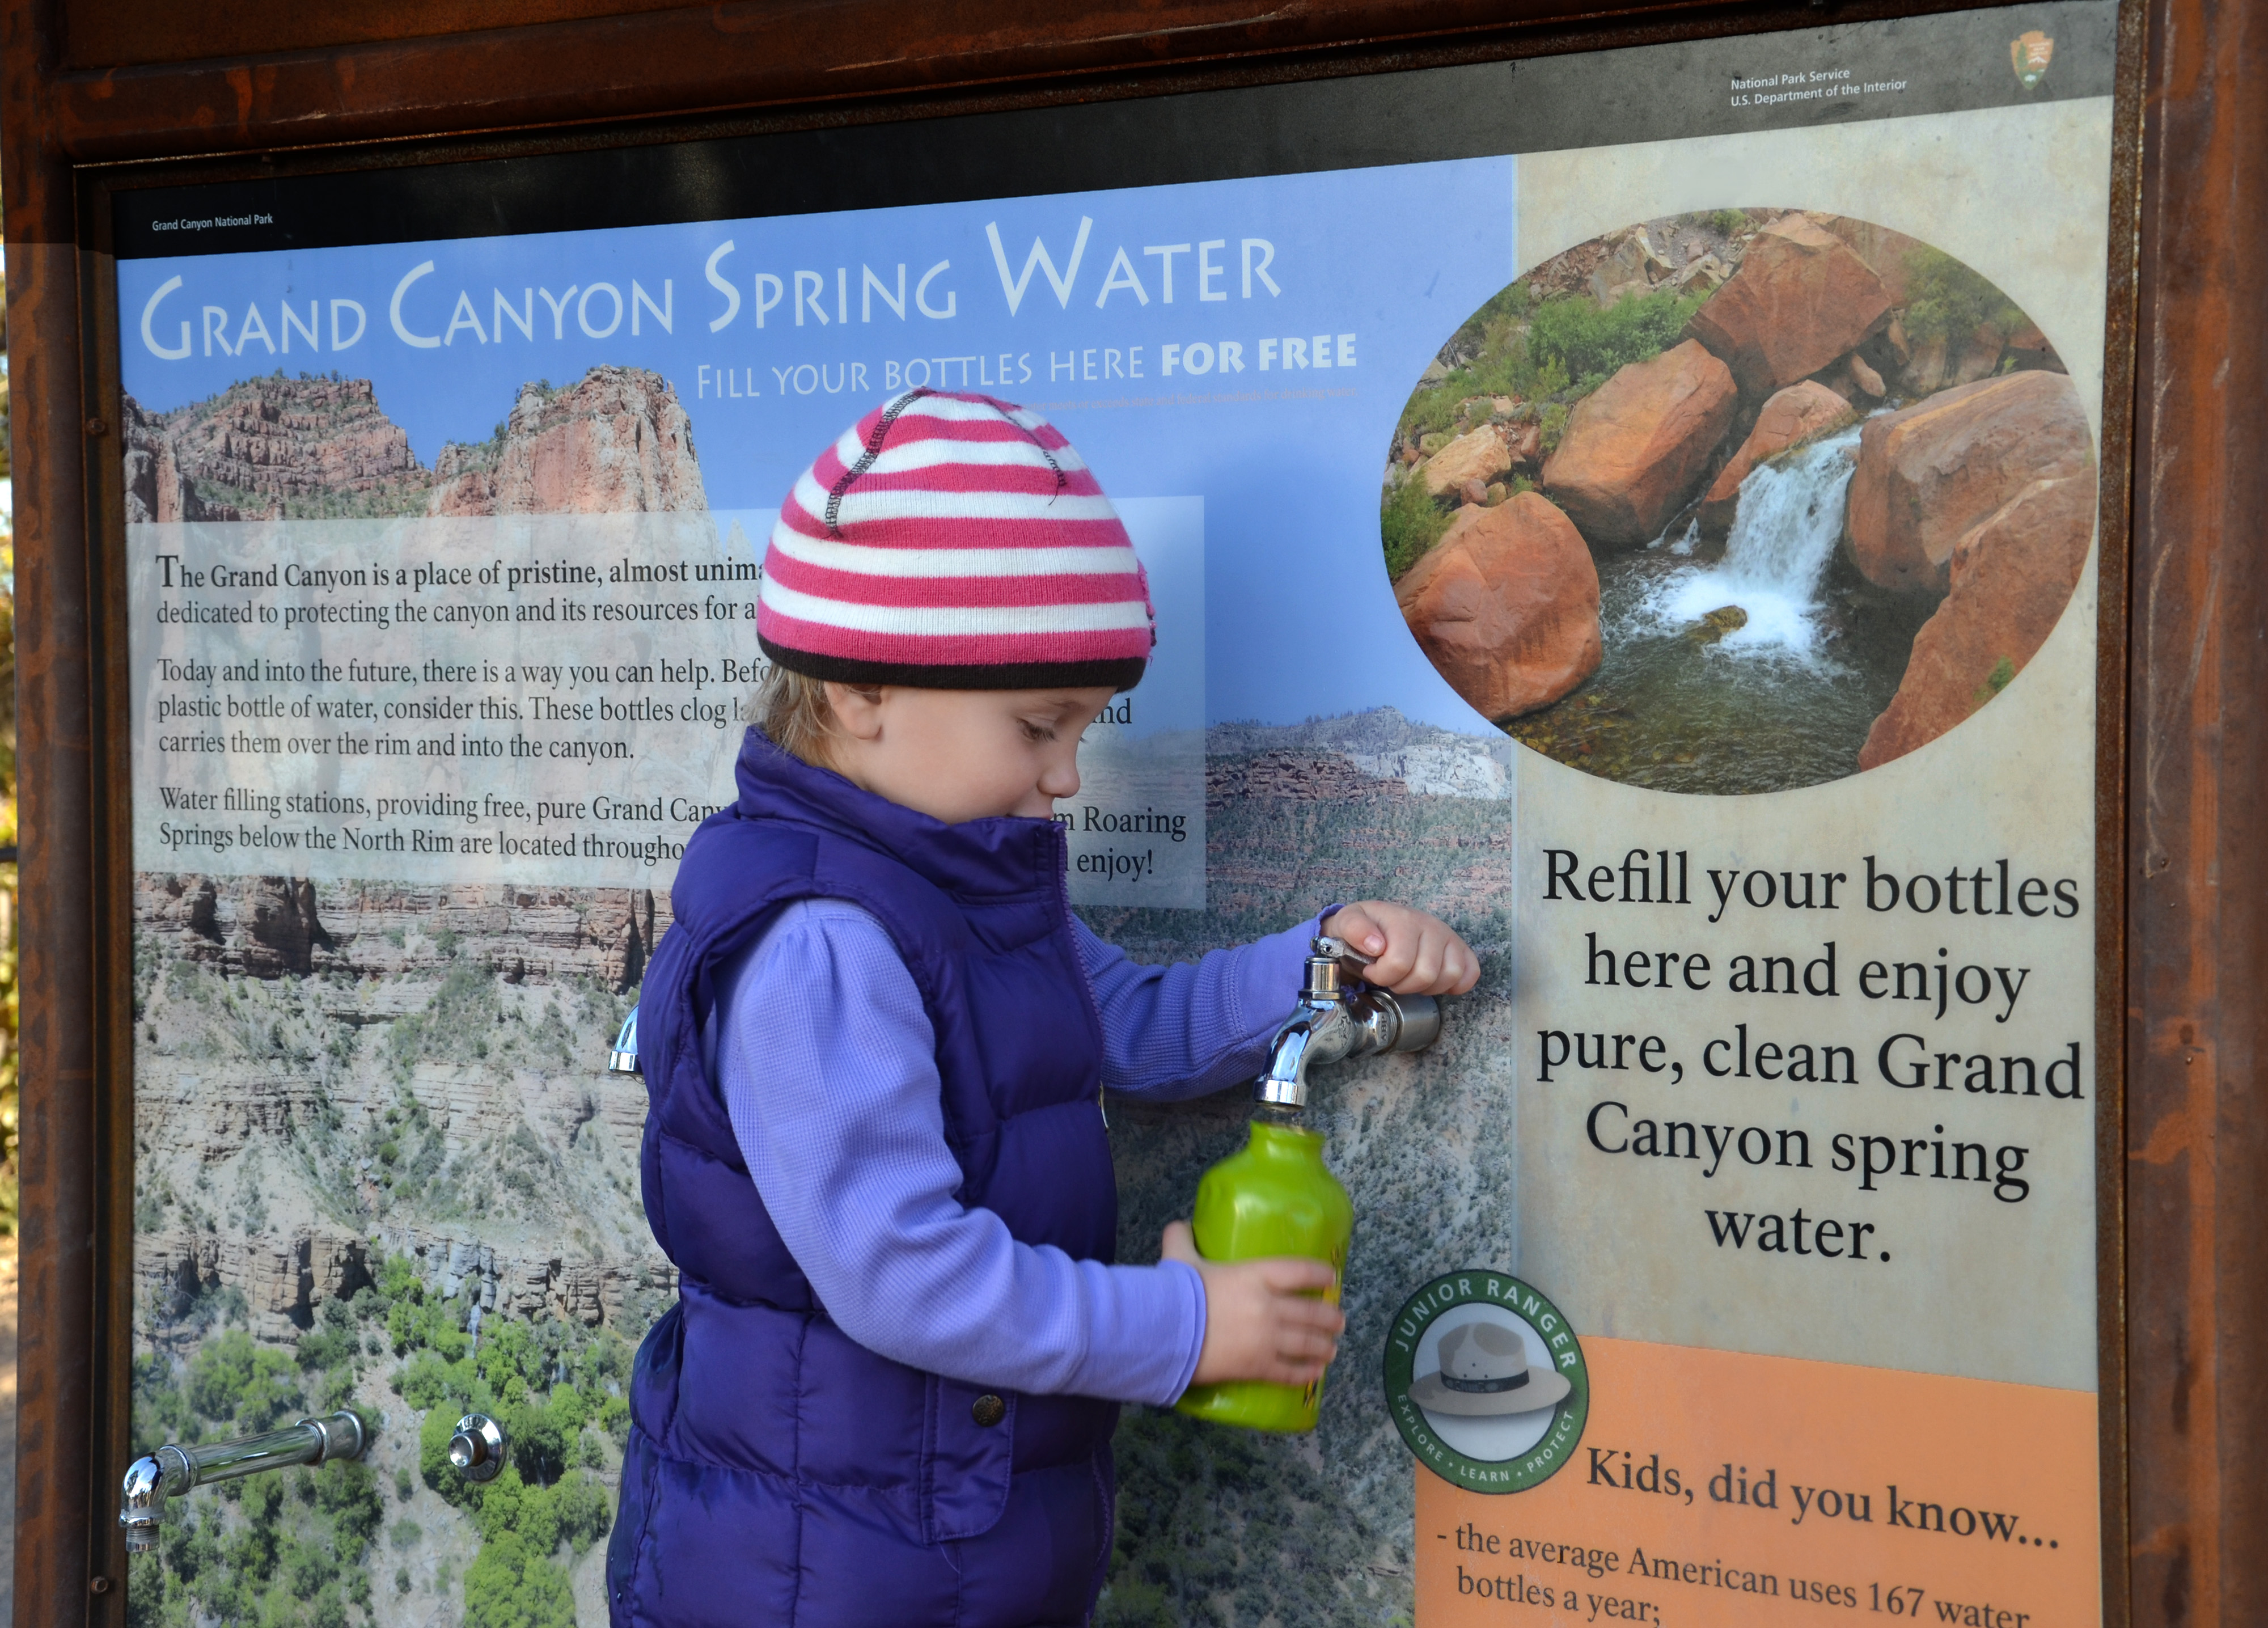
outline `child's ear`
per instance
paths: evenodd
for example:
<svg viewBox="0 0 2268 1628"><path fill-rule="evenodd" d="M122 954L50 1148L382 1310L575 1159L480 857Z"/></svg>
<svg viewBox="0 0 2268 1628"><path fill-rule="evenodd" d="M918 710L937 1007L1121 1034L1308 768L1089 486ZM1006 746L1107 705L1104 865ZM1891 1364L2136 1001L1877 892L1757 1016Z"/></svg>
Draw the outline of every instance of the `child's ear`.
<svg viewBox="0 0 2268 1628"><path fill-rule="evenodd" d="M882 727L882 706L885 692L881 687L856 686L830 681L825 686L827 700L836 724L845 734L857 740L871 742L880 736Z"/></svg>

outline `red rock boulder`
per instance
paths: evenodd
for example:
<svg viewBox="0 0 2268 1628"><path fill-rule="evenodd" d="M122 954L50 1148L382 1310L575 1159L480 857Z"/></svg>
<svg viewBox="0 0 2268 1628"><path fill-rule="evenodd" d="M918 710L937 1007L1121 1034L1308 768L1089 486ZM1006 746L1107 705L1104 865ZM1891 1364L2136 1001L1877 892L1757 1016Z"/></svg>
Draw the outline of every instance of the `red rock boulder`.
<svg viewBox="0 0 2268 1628"><path fill-rule="evenodd" d="M1845 216L1814 214L1809 217L1817 225L1848 245L1878 276L1894 306L1904 307L1909 301L1909 257L1916 249L1925 247L1920 240L1879 225Z"/></svg>
<svg viewBox="0 0 2268 1628"><path fill-rule="evenodd" d="M1526 491L1496 506L1462 508L1440 542L1421 557L1396 586L1396 600L1413 634L1433 665L1469 704L1491 720L1504 720L1548 705L1570 693L1596 669L1602 658L1599 579L1590 552L1571 520L1543 497Z"/></svg>
<svg viewBox="0 0 2268 1628"><path fill-rule="evenodd" d="M1938 593L1948 589L1953 552L1958 541L2031 483L2092 473L2091 436L2077 393L2064 374L2022 372L1940 392L1911 408L1869 420L1862 434L1848 503L1848 530L1853 561L1870 580L1882 586Z"/></svg>
<svg viewBox="0 0 2268 1628"><path fill-rule="evenodd" d="M2037 324L2027 319L2018 328L2005 336L2006 348L2017 367L2042 369L2057 372L2066 372L2058 355Z"/></svg>
<svg viewBox="0 0 2268 1628"><path fill-rule="evenodd" d="M1926 395L1947 387L1970 384L1992 377L1999 371L2006 348L1999 328L1990 323L1981 323L1966 335L1933 335L1914 347L1903 371L1905 391L1913 395Z"/></svg>
<svg viewBox="0 0 2268 1628"><path fill-rule="evenodd" d="M1736 512L1738 488L1756 466L1802 441L1852 422L1858 416L1840 394L1822 383L1808 380L1777 393L1765 402L1754 427L1710 487L1698 513L1702 526L1714 535L1728 528Z"/></svg>
<svg viewBox="0 0 2268 1628"><path fill-rule="evenodd" d="M1686 330L1729 366L1743 394L1756 401L1827 366L1888 326L1894 303L1873 269L1843 240L1801 215L1790 215L1763 229L1750 242L1738 272L1696 313Z"/></svg>
<svg viewBox="0 0 2268 1628"><path fill-rule="evenodd" d="M1607 548L1639 547L1653 539L1684 503L1705 472L1738 408L1738 394L1730 371L1698 343L1690 339L1646 362L1625 365L1577 406L1542 474L1544 490L1594 545Z"/></svg>
<svg viewBox="0 0 2268 1628"><path fill-rule="evenodd" d="M1952 552L1949 595L1916 636L1907 670L1889 706L1875 721L1859 757L1861 769L1872 769L1913 750L1956 726L2004 688L2036 653L2064 612L2080 575L2094 530L2097 485L2091 471L2023 484L2001 507L1960 537Z"/></svg>
<svg viewBox="0 0 2268 1628"><path fill-rule="evenodd" d="M1420 468L1430 495L1438 497L1454 495L1469 483L1476 480L1484 487L1511 470L1513 460L1503 431L1488 424L1452 439L1431 456Z"/></svg>

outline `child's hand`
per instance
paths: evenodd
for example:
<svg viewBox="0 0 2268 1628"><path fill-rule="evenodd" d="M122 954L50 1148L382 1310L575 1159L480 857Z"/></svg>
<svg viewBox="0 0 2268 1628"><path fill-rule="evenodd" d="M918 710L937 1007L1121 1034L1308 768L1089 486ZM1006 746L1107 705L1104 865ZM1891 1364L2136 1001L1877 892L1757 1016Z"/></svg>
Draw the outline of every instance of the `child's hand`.
<svg viewBox="0 0 2268 1628"><path fill-rule="evenodd" d="M1372 961L1363 976L1366 981L1398 994L1453 995L1469 992L1477 982L1480 968L1476 955L1454 931L1429 913L1386 902L1366 901L1345 905L1322 922L1322 930Z"/></svg>
<svg viewBox="0 0 2268 1628"><path fill-rule="evenodd" d="M1206 1298L1206 1330L1192 1385L1251 1380L1303 1387L1319 1379L1334 1356L1346 1320L1337 1306L1320 1296L1332 1285L1335 1274L1328 1263L1294 1256L1228 1263L1207 1262L1197 1254L1190 1225L1177 1220L1165 1228L1162 1256L1193 1266L1203 1278Z"/></svg>

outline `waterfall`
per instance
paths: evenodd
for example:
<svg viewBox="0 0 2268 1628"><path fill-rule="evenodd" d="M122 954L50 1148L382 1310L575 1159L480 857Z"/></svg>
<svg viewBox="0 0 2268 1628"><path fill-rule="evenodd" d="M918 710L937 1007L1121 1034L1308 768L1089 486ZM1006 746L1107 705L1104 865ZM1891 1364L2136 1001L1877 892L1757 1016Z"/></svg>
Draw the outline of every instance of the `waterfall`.
<svg viewBox="0 0 2268 1628"><path fill-rule="evenodd" d="M1818 592L1842 531L1859 427L1813 443L1786 460L1757 466L1742 482L1724 556L1716 564L1676 571L1663 579L1636 609L1644 631L1658 636L1684 630L1720 607L1737 606L1747 615L1745 625L1726 635L1717 647L1727 652L1808 660L1817 655L1820 636Z"/></svg>

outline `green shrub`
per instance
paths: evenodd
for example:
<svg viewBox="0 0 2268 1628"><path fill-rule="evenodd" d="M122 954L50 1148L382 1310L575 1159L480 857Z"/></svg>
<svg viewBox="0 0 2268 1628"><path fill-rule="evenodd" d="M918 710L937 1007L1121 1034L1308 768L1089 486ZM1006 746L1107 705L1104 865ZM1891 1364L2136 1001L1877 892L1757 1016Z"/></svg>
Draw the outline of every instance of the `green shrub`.
<svg viewBox="0 0 2268 1628"><path fill-rule="evenodd" d="M1555 402L1546 406L1540 416L1539 425L1540 446L1546 456L1556 451L1564 435L1566 424L1571 415L1571 409L1566 404Z"/></svg>
<svg viewBox="0 0 2268 1628"><path fill-rule="evenodd" d="M575 1628L574 1602L568 1577L514 1532L504 1532L487 1543L465 1573L463 1628Z"/></svg>
<svg viewBox="0 0 2268 1628"><path fill-rule="evenodd" d="M2027 319L1999 288L1963 262L1933 247L1919 245L1906 255L1909 299L1902 321L1910 342L1965 338L1983 325L1991 325L2005 338L2024 326Z"/></svg>
<svg viewBox="0 0 2268 1628"><path fill-rule="evenodd" d="M307 1600L339 1577L341 1557L321 1543L295 1538L285 1543L280 1552L281 1580L290 1594L298 1599Z"/></svg>
<svg viewBox="0 0 2268 1628"><path fill-rule="evenodd" d="M384 1258L378 1278L377 1285L379 1295L388 1302L409 1301L421 1303L424 1297L423 1283L413 1257L394 1254Z"/></svg>
<svg viewBox="0 0 2268 1628"><path fill-rule="evenodd" d="M511 1444L513 1462L535 1479L545 1482L555 1480L563 1469L571 1433L565 1430L558 1415L548 1405L515 1398L500 1403L495 1411ZM514 1375L512 1388L525 1396L525 1385Z"/></svg>
<svg viewBox="0 0 2268 1628"><path fill-rule="evenodd" d="M384 1509L375 1475L367 1464L355 1461L341 1461L325 1466L314 1475L317 1509L328 1518L333 1541L342 1558L350 1565L358 1564L362 1552L373 1539L382 1523Z"/></svg>
<svg viewBox="0 0 2268 1628"><path fill-rule="evenodd" d="M599 1422L619 1448L626 1448L631 1419L630 1405L626 1396L611 1396L601 1407Z"/></svg>
<svg viewBox="0 0 2268 1628"><path fill-rule="evenodd" d="M349 1302L330 1302L295 1352L261 1345L241 1329L211 1337L185 1366L153 1354L137 1361L133 1377L137 1442L229 1434L305 1410L294 1386L312 1384L302 1361L333 1386L351 1381L362 1324L383 1318L409 1359L394 1373L394 1387L419 1413L416 1470L479 1532L482 1554L462 1575L464 1628L571 1628L571 1589L555 1553L584 1553L610 1529L614 1501L593 1471L612 1462L593 1425L626 1440L629 1406L620 1392L632 1364L632 1349L618 1332L557 1321L490 1320L476 1351L457 1322L462 1302L428 1302L411 1263L394 1256L377 1264L377 1283ZM382 1541L397 1557L396 1593L415 1591L405 1558L429 1534L403 1514L387 1525L383 1478L364 1463L225 1483L167 1522L159 1565L136 1563L129 1603L129 1628L366 1628ZM504 1422L514 1442L514 1462L486 1486L466 1484L446 1462L455 1420L466 1411L489 1411ZM434 1573L435 1593L453 1601L461 1575L445 1560ZM403 1465L394 1470L394 1492L403 1503L414 1497L417 1474Z"/></svg>
<svg viewBox="0 0 2268 1628"><path fill-rule="evenodd" d="M187 1391L188 1402L200 1415L217 1423L232 1424L246 1434L267 1430L304 1405L302 1393L291 1381L295 1363L278 1350L256 1346L247 1331L232 1329L205 1343L190 1361Z"/></svg>
<svg viewBox="0 0 2268 1628"><path fill-rule="evenodd" d="M610 1529L614 1507L602 1484L591 1476L578 1473L566 1477L550 1490L558 1531L578 1555L583 1552Z"/></svg>
<svg viewBox="0 0 2268 1628"><path fill-rule="evenodd" d="M1707 225L1721 236L1732 237L1748 230L1752 223L1745 211L1738 209L1721 209L1707 216Z"/></svg>
<svg viewBox="0 0 2268 1628"><path fill-rule="evenodd" d="M432 1350L446 1361L457 1361L466 1356L470 1342L460 1325L461 1313L453 1302L414 1303L401 1300L387 1311L387 1332L397 1355L422 1347Z"/></svg>
<svg viewBox="0 0 2268 1628"><path fill-rule="evenodd" d="M1097 1606L1094 1620L1097 1628L1181 1628L1182 1618L1163 1589L1153 1584L1135 1580L1113 1584Z"/></svg>
<svg viewBox="0 0 2268 1628"><path fill-rule="evenodd" d="M1398 580L1445 533L1452 517L1443 512L1429 494L1422 474L1413 473L1384 496L1381 514L1381 541L1390 580Z"/></svg>
<svg viewBox="0 0 2268 1628"><path fill-rule="evenodd" d="M453 1385L450 1367L430 1351L420 1351L397 1377L397 1387L405 1402L414 1408L426 1411L439 1407L456 1388Z"/></svg>
<svg viewBox="0 0 2268 1628"><path fill-rule="evenodd" d="M416 1063L430 1059L460 1063L473 1061L487 1055L488 1036L502 1015L502 1000L494 969L483 963L455 959L423 1010L390 1024L387 1043L399 1079L406 1083Z"/></svg>
<svg viewBox="0 0 2268 1628"><path fill-rule="evenodd" d="M1706 297L1678 294L1673 289L1661 289L1646 295L1626 298L1605 311L1587 296L1570 296L1550 301L1535 310L1527 341L1527 350L1538 368L1556 362L1567 376L1592 388L1624 365L1649 359L1678 342L1685 325Z"/></svg>
<svg viewBox="0 0 2268 1628"><path fill-rule="evenodd" d="M300 1337L297 1347L297 1360L302 1370L315 1371L327 1370L350 1362L360 1346L352 1309L335 1298L324 1300L317 1328Z"/></svg>

